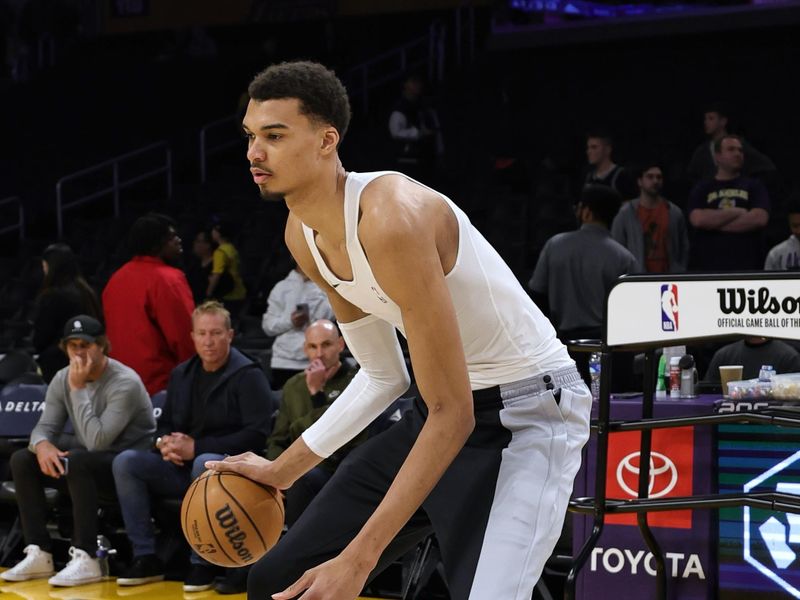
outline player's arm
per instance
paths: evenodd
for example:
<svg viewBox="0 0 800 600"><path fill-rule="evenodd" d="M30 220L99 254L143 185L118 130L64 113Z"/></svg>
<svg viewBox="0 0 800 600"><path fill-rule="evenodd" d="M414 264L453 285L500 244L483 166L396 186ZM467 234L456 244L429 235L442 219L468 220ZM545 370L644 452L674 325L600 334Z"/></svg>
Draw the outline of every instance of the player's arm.
<svg viewBox="0 0 800 600"><path fill-rule="evenodd" d="M454 215L444 203L421 203L414 198L382 203L392 209L381 207L381 194L391 195L390 178L381 178L375 190L367 189L362 197L362 207L373 205L374 209L365 208L359 233L373 272L381 287L400 307L419 391L430 413L415 443L382 502L357 536L344 551L348 558L369 573L386 547L423 502L463 446L474 427L473 404L466 363L454 308L446 285L442 256L447 253L447 245L454 251L458 243L458 228Z"/></svg>
<svg viewBox="0 0 800 600"><path fill-rule="evenodd" d="M223 470L234 470L257 481L283 489L290 487L296 480L358 434L408 387L409 380L394 328L376 317L367 315L338 295L320 275L304 237L301 222L291 215L287 221L286 243L300 267L327 295L349 347L362 368L330 408L309 428L271 463L250 453L207 463L207 467Z"/></svg>
<svg viewBox="0 0 800 600"><path fill-rule="evenodd" d="M391 187L393 178L383 177L370 184L362 195L363 216L359 228L359 236L369 260L372 271L381 287L400 307L418 386L429 413L417 439L384 498L366 524L339 556L305 573L298 581L282 592L273 596L277 600L288 600L307 590L308 597L351 598L358 593L386 547L419 507L464 445L474 426L473 405L466 364L454 309L445 281L442 255L458 246L458 231L454 216L446 205L422 201L413 194L426 194L418 187L404 198L391 197L395 192Z"/></svg>
<svg viewBox="0 0 800 600"><path fill-rule="evenodd" d="M326 293L336 316L340 324L359 320L367 316L362 311L339 296L320 274L305 240L300 220L291 214L288 218L285 234L285 241L292 255L304 273ZM268 478L278 483L278 487L285 489L300 477L322 461L326 457L312 451L301 436L299 437L269 465L270 473Z"/></svg>

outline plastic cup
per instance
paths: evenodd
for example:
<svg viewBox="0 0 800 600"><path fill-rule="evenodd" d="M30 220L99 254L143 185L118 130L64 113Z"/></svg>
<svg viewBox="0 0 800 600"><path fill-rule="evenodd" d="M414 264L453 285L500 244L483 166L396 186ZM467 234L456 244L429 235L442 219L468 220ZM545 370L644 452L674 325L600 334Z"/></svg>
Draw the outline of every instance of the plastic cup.
<svg viewBox="0 0 800 600"><path fill-rule="evenodd" d="M728 390L728 383L732 381L742 381L743 365L721 365L719 367L720 379L722 391L724 397L729 397Z"/></svg>

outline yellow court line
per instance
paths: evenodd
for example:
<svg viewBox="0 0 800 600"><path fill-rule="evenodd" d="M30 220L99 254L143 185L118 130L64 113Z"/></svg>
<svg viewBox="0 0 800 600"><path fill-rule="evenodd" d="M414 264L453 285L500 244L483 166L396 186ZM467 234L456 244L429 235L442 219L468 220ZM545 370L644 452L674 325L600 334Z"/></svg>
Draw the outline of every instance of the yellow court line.
<svg viewBox="0 0 800 600"><path fill-rule="evenodd" d="M123 598L130 600L207 600L211 598L233 600L246 600L246 594L221 595L213 591L189 593L183 592L182 582L168 581L128 587L117 586L113 579L98 583L68 588L61 588L50 586L45 578L31 581L12 583L0 581L0 600L119 600ZM357 600L379 600L381 599L364 597ZM6 569L0 568L0 572Z"/></svg>

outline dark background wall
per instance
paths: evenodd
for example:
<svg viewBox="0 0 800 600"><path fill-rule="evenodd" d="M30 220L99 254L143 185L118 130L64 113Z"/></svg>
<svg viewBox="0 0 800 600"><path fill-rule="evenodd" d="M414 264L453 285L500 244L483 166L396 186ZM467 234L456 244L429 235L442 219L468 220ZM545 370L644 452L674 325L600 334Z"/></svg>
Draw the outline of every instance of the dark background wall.
<svg viewBox="0 0 800 600"><path fill-rule="evenodd" d="M456 68L451 59L444 83L433 90L445 123L449 153L445 190L476 210L492 204L483 184L493 178L493 159L501 155L520 158L516 184L534 206L542 183L541 164L554 165L560 192L572 196L584 165L583 136L589 128L601 124L615 133L618 161L629 164L646 154L658 154L666 163L669 197L682 205L688 189L682 171L694 147L702 141L702 110L709 101L723 101L733 109L732 127L777 162L781 179L774 187L776 204L780 206L795 180L797 110L800 99L796 72L799 26L761 25L755 28L654 36L628 34L625 40L563 43L553 42L538 47L502 49L490 32L491 12L478 6L476 61ZM52 233L53 185L60 176L162 138L174 145L179 180L195 182L197 133L201 124L234 112L250 77L272 61L298 57L319 59L345 73L348 67L426 31L432 20L454 23L450 9L370 15L341 15L273 25L254 23L211 27L206 30L218 48L215 57L191 58L179 49L184 31L165 30L113 35L66 37L59 45L56 65L35 72L25 83L0 83L0 195L21 194L32 209L31 228L43 237ZM343 149L352 169L384 168L385 118L399 85L392 85L377 94L368 114L356 108L352 134Z"/></svg>

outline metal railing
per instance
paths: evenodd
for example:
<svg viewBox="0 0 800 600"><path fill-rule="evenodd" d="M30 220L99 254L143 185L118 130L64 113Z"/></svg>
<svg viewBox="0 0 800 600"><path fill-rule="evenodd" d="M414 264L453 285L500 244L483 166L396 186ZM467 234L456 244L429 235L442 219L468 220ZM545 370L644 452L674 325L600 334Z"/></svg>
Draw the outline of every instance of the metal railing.
<svg viewBox="0 0 800 600"><path fill-rule="evenodd" d="M351 100L360 102L363 110L368 112L370 92L380 86L403 79L410 71L424 67L429 81L438 82L443 79L445 66L447 27L438 20L429 25L428 33L378 55L347 70L345 78ZM238 130L238 115L232 115L208 123L201 128L199 135L199 167L201 183L206 183L208 176L209 157L238 144L238 136L233 136ZM473 60L475 51L475 25L474 8L471 0L464 0L454 13L455 49L457 65ZM227 128L231 131L229 135L224 134L213 141L213 134Z"/></svg>
<svg viewBox="0 0 800 600"><path fill-rule="evenodd" d="M88 168L73 173L61 178L56 185L56 202L57 232L60 239L63 235L63 213L67 210L84 204L101 197L111 194L113 198L114 208L114 216L119 217L120 191L135 184L152 178L162 174L166 174L167 189L167 198L172 197L172 153L166 142L161 141L102 162ZM64 184L96 174L106 169L111 169L112 185L67 202L64 199ZM157 167L127 178L120 177L120 164L128 160L155 151L164 151L164 161Z"/></svg>
<svg viewBox="0 0 800 600"><path fill-rule="evenodd" d="M18 205L18 222L0 228L0 234L4 234L15 230L19 230L19 237L22 241L25 237L25 213L23 204L21 198L17 196L11 196L0 200L0 207L10 204L17 203Z"/></svg>
<svg viewBox="0 0 800 600"><path fill-rule="evenodd" d="M233 136L239 129L239 119L238 115L232 115L211 122L202 127L199 136L199 157L200 179L201 183L205 183L207 179L208 159L211 156L236 145L241 141L239 135ZM211 136L209 134L214 131L228 129L228 135L221 141L214 142L210 140Z"/></svg>
<svg viewBox="0 0 800 600"><path fill-rule="evenodd" d="M384 84L402 79L408 72L424 66L427 70L427 76L430 81L441 81L444 71L444 49L446 30L443 24L435 22L430 25L428 33L352 67L348 72L347 77L351 98L360 100L364 112L368 111L370 91Z"/></svg>

